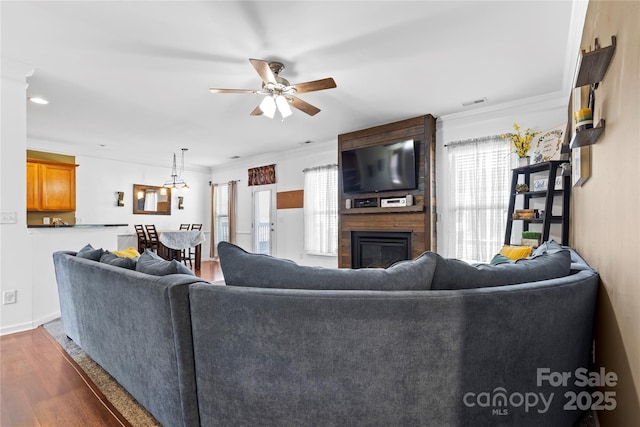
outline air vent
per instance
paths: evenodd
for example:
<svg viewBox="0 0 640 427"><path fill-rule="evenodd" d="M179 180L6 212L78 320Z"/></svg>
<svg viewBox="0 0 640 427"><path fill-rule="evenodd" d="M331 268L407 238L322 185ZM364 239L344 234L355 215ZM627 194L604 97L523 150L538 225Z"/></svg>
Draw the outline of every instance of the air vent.
<svg viewBox="0 0 640 427"><path fill-rule="evenodd" d="M483 103L487 101L487 98L485 97L482 98L466 102L464 102L461 104L465 107L469 106Z"/></svg>

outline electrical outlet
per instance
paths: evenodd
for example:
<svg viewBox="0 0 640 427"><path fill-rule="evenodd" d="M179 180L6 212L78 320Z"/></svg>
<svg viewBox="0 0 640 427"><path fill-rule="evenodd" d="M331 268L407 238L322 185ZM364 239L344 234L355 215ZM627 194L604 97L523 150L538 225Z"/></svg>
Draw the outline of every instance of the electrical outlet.
<svg viewBox="0 0 640 427"><path fill-rule="evenodd" d="M0 223L5 224L13 224L17 223L17 212L2 212L0 216Z"/></svg>
<svg viewBox="0 0 640 427"><path fill-rule="evenodd" d="M7 304L12 304L16 303L17 297L17 292L16 290L13 290L9 291L5 291L3 294L3 299L2 303L6 305Z"/></svg>

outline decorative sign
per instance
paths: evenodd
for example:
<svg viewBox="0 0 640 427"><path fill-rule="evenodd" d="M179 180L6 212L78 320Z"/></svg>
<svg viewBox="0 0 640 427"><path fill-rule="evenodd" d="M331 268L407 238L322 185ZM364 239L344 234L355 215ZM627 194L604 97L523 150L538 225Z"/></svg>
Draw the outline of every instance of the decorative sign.
<svg viewBox="0 0 640 427"><path fill-rule="evenodd" d="M539 137L532 142L531 155L532 163L539 163L554 160L561 160L561 149L565 138L566 124L552 128L546 132L542 132Z"/></svg>
<svg viewBox="0 0 640 427"><path fill-rule="evenodd" d="M263 185L274 184L276 183L275 164L254 168L248 169L248 185L251 186Z"/></svg>

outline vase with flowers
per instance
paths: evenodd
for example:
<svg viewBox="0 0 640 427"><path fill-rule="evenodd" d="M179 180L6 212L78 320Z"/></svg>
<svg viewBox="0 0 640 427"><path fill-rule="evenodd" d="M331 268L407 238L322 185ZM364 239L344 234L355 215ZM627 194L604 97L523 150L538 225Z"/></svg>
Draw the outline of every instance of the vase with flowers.
<svg viewBox="0 0 640 427"><path fill-rule="evenodd" d="M542 132L532 132L530 128L526 129L523 134L520 127L517 123L513 123L513 127L516 132L512 133L503 134L500 136L504 139L509 138L512 144L514 152L518 155L518 166L523 166L528 165L530 159L527 155L531 147L531 142L535 136Z"/></svg>

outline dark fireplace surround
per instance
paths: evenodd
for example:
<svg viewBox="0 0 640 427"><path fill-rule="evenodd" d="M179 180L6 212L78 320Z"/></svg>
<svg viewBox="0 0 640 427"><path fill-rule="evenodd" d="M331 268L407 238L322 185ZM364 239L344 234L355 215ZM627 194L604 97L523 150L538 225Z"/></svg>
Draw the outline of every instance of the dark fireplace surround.
<svg viewBox="0 0 640 427"><path fill-rule="evenodd" d="M351 231L351 268L385 268L398 261L411 259L411 232L387 231Z"/></svg>

